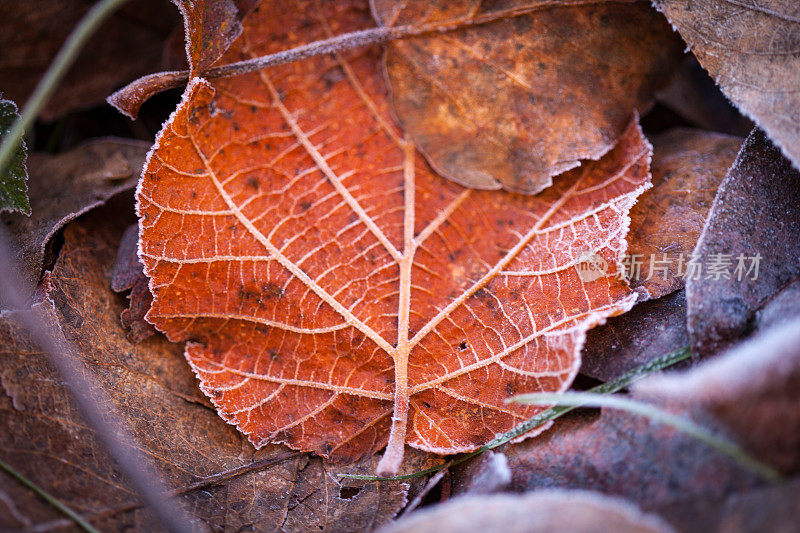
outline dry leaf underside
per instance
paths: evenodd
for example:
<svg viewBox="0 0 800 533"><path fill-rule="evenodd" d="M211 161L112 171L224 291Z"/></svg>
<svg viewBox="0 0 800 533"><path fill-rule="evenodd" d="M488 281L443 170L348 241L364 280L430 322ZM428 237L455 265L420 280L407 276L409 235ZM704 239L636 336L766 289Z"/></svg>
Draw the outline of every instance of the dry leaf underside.
<svg viewBox="0 0 800 533"><path fill-rule="evenodd" d="M580 159L598 159L612 148L626 127L633 110L647 111L656 89L665 83L678 61L682 44L666 22L645 2L593 0L514 0L503 2L476 2L469 0L371 0L376 19L385 26L421 25L496 17L502 20L472 27L392 41L386 48L385 66L392 89L391 102L398 119L437 173L460 184L481 189L502 189L531 194L549 187L560 173L580 165Z"/></svg>

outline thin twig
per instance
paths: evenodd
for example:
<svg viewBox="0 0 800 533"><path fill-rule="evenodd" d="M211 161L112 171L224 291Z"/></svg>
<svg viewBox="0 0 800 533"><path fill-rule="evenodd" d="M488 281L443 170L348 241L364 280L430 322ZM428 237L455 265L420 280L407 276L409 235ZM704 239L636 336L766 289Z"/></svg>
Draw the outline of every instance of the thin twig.
<svg viewBox="0 0 800 533"><path fill-rule="evenodd" d="M26 131L35 120L44 104L48 101L53 92L74 61L86 42L107 17L129 0L102 0L92 7L75 27L61 48L31 95L28 99L18 118L8 132L0 145L0 173L6 168L16 148Z"/></svg>
<svg viewBox="0 0 800 533"><path fill-rule="evenodd" d="M608 3L608 0L551 0L547 2L540 2L530 5L494 11L477 15L418 25L405 25L393 27L379 27L347 33L311 43L291 49L264 56L212 68L202 75L208 78L227 77L260 70L267 67L308 58L313 56L339 52L351 49L382 44L399 39L437 33L445 33L465 28L486 24L552 8ZM637 2L642 0L614 0L618 3L628 3Z"/></svg>
<svg viewBox="0 0 800 533"><path fill-rule="evenodd" d="M688 418L675 415L652 405L618 395L605 395L588 392L567 392L559 394L545 393L524 394L513 397L510 401L529 404L542 405L556 404L560 406L581 407L590 407L615 409L643 416L655 422L672 427L698 440L727 455L739 463L754 471L766 479L773 481L778 481L783 477L778 472L749 454L732 441L716 435Z"/></svg>
<svg viewBox="0 0 800 533"><path fill-rule="evenodd" d="M62 335L56 336L34 311L26 306L25 301L18 289L21 285L8 243L7 229L0 226L0 295L15 312L15 318L28 332L32 340L46 355L67 386L80 411L89 423L97 432L99 439L121 470L166 529L173 532L190 532L190 522L185 513L164 496L167 492L162 482L150 464L139 451L132 436L121 422L104 390L97 386L95 379L83 371L79 363L80 359L73 347Z"/></svg>
<svg viewBox="0 0 800 533"><path fill-rule="evenodd" d="M0 459L0 467L10 475L34 492L52 506L71 519L77 525L81 528L90 533L100 533L96 529L87 522L79 515L63 504L54 497L9 465Z"/></svg>
<svg viewBox="0 0 800 533"><path fill-rule="evenodd" d="M549 421L556 419L577 408L576 406L567 406L557 405L543 411L474 451L441 465L409 474L388 477L347 474L339 474L343 477L372 481L393 481L410 479L433 473L462 463L489 450L493 449L523 435ZM685 347L655 359L632 370L627 372L615 379L590 389L590 392L598 394L610 394L626 388L636 381L653 372L666 368L689 358L691 354L689 347Z"/></svg>
<svg viewBox="0 0 800 533"><path fill-rule="evenodd" d="M551 0L546 2L542 2L476 15L418 25L405 25L393 27L377 27L345 33L313 42L290 49L225 65L220 65L199 73L201 77L208 79L236 76L261 70L265 68L306 59L315 56L336 53L358 48L384 44L394 40L431 34L444 33L516 17L547 9L609 3L637 3L643 0ZM183 86L189 81L190 70L159 72L137 79L110 96L108 101L132 119L136 117L120 105L129 95L136 94L137 110L141 102L159 92Z"/></svg>

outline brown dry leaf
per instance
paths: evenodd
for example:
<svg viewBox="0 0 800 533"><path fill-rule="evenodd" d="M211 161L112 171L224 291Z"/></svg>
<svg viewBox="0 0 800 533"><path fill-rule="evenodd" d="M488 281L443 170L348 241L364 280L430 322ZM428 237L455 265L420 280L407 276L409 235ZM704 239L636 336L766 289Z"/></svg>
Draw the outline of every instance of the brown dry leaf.
<svg viewBox="0 0 800 533"><path fill-rule="evenodd" d="M710 413L735 435L738 441L783 471L800 472L800 316L796 316L783 324L764 331L727 352L724 356L715 358L687 372L666 374L645 379L633 386L637 394L675 405L684 405Z"/></svg>
<svg viewBox="0 0 800 533"><path fill-rule="evenodd" d="M680 531L700 531L708 533L757 533L765 531L787 533L796 532L798 521L798 501L800 501L800 479L796 478L778 486L761 487L729 495L727 497L714 500L700 498L670 506L661 510L659 514Z"/></svg>
<svg viewBox="0 0 800 533"><path fill-rule="evenodd" d="M112 290L119 293L128 291L129 306L120 315L120 320L127 333L128 338L134 345L156 333L155 328L144 319L152 304L152 295L149 289L149 280L144 274L142 265L138 257L138 224L132 224L124 231L117 253L117 258L112 271L111 286Z"/></svg>
<svg viewBox="0 0 800 533"><path fill-rule="evenodd" d="M446 503L424 509L381 529L379 533L422 533L434 531L438 533L483 533L487 531L501 531L505 533L549 533L555 531L563 531L573 533L601 533L609 531L624 533L668 533L674 530L656 515L644 513L634 505L624 500L586 491L549 490L520 495L469 496L458 498Z"/></svg>
<svg viewBox="0 0 800 533"><path fill-rule="evenodd" d="M631 212L631 229L629 237L629 253L631 257L631 285L642 294L639 301L663 296L683 287L686 265L696 244L719 185L741 146L743 139L736 137L696 130L679 128L653 138L654 152L652 166L653 188L645 193Z"/></svg>
<svg viewBox="0 0 800 533"><path fill-rule="evenodd" d="M686 302L684 290L678 290L666 296L637 304L631 311L620 316L610 318L607 323L589 331L582 355L581 374L605 381L609 381L639 366L689 345L689 337L686 325Z"/></svg>
<svg viewBox="0 0 800 533"><path fill-rule="evenodd" d="M552 177L580 164L580 159L598 159L615 144L635 110L647 111L655 90L667 80L680 55L680 42L663 19L645 3L559 0L512 1L488 4L469 0L371 0L375 17L383 26L441 23L490 17L533 9L532 13L461 30L394 41L388 45L385 62L392 89L392 103L398 119L436 171L459 184L480 189L503 189L532 194L551 186Z"/></svg>
<svg viewBox="0 0 800 533"><path fill-rule="evenodd" d="M695 251L706 267L698 278L689 277L686 288L688 326L693 350L700 355L709 355L728 348L751 328L755 313L781 290L800 277L800 174L762 132L754 130L745 142L739 155L722 183ZM728 275L716 275L709 266L715 263L727 267ZM741 257L742 269L737 272Z"/></svg>
<svg viewBox="0 0 800 533"><path fill-rule="evenodd" d="M763 485L764 481L720 453L679 432L623 412L603 409L599 417L582 414L568 415L558 422L555 429L538 439L511 446L505 450L512 473L511 490L525 491L543 487L585 488L629 498L648 510L660 510L687 502L720 500L731 494ZM791 323L766 331L722 356L685 371L646 378L633 386L633 397L690 418L711 429L717 429L757 457L784 472L796 473L800 467L800 319L795 318Z"/></svg>
<svg viewBox="0 0 800 533"><path fill-rule="evenodd" d="M178 347L157 335L136 346L129 344L117 318L123 306L121 299L110 290L107 275L114 260L115 246L128 220L119 220L118 209L103 209L65 229L65 245L52 276L54 305L47 301L36 305L43 318L74 344L88 372L94 373L142 448L202 528L207 530L368 531L392 517L406 503L408 486L401 483L362 483L351 487L339 486L337 474L343 471L370 473L378 460L371 457L356 465L339 468L275 445L256 452L233 427L223 423L203 397ZM0 316L0 457L104 531L158 530L97 439L77 413L62 382L14 320L13 312ZM48 529L71 524L12 477L0 472L0 530ZM420 453L409 458L408 472L432 466L432 461Z"/></svg>
<svg viewBox="0 0 800 533"><path fill-rule="evenodd" d="M569 414L560 419L552 430L535 439L508 447L504 450L512 473L512 481L508 488L512 492L525 492L546 488L586 489L626 498L649 510L693 498L720 498L733 491L746 489L760 484L762 479L715 450L706 447L690 437L637 416L611 410L603 410L600 417L581 414ZM706 414L695 419L707 427L713 427L713 421ZM689 416L689 412L660 404L675 414Z"/></svg>
<svg viewBox="0 0 800 533"><path fill-rule="evenodd" d="M110 138L90 142L63 154L53 155L38 153L30 154L28 161L29 178L28 184L32 215L28 217L20 214L2 214L0 219L11 235L12 249L16 251L20 272L24 285L21 289L26 296L31 295L41 276L48 244L59 229L72 219L102 204L114 195L133 188L142 168L149 144L144 142Z"/></svg>
<svg viewBox="0 0 800 533"><path fill-rule="evenodd" d="M192 75L196 75L215 63L241 33L242 28L235 0L172 0L181 13L184 23L186 54Z"/></svg>
<svg viewBox="0 0 800 533"><path fill-rule="evenodd" d="M718 0L652 0L656 8L660 10L680 33L702 65L739 109L755 121L783 151L796 167L800 169L800 93L797 89L800 83L800 4L795 0L771 0L764 2L745 0L722 1Z"/></svg>
<svg viewBox="0 0 800 533"><path fill-rule="evenodd" d="M441 454L472 450L542 409L504 403L516 391L565 390L578 370L580 350L587 328L631 307L636 297L616 274L628 222L626 213L649 182L649 146L633 122L607 157L564 176L555 187L536 197L464 189L433 174L392 125L375 50L334 57L320 57L214 83L196 78L189 84L182 103L160 133L139 186L140 252L155 300L147 318L174 341L189 341L186 355L221 416L241 429L258 447L273 441L349 461L389 444L383 472L398 468L404 444ZM244 32L222 61L255 56L370 25L365 3L355 2L303 3L290 13L264 1L244 21ZM608 275L583 284L575 265L588 249L609 264Z"/></svg>
<svg viewBox="0 0 800 533"><path fill-rule="evenodd" d="M81 54L40 115L45 120L52 120L68 112L101 104L107 95L122 83L151 71L154 65L160 65L163 42L179 21L175 10L163 0L140 0L124 7L103 24L99 32L89 40ZM0 51L0 91L22 106L27 99L75 25L92 4L83 0L37 0L34 9L31 3L12 0L0 0Z"/></svg>

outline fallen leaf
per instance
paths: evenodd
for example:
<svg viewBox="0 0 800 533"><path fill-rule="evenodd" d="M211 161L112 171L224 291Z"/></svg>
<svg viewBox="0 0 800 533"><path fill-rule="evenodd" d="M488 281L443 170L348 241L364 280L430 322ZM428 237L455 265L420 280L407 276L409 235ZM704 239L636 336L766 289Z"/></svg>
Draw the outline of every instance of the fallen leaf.
<svg viewBox="0 0 800 533"><path fill-rule="evenodd" d="M688 262L697 242L719 185L740 149L743 139L699 130L678 128L653 138L654 152L652 166L653 188L645 193L631 211L631 230L629 236L630 282L642 295L638 301L663 296L683 287Z"/></svg>
<svg viewBox="0 0 800 533"><path fill-rule="evenodd" d="M800 50L797 45L800 35L800 6L793 0L775 0L765 3L738 0L725 2L716 0L652 0L655 7L660 10L680 33L702 65L712 76L728 98L770 136L797 168L800 168L800 93L796 90L800 83Z"/></svg>
<svg viewBox="0 0 800 533"><path fill-rule="evenodd" d="M686 502L720 500L732 493L744 491L764 485L764 480L716 451L686 435L627 413L603 409L599 416L580 412L562 417L553 430L537 439L510 446L504 450L512 473L511 491L528 491L543 487L583 488L628 498L648 510L663 510ZM632 385L633 397L686 417L739 443L751 454L784 472L798 472L800 460L800 317L791 322L764 332L723 355L686 370L648 377Z"/></svg>
<svg viewBox="0 0 800 533"><path fill-rule="evenodd" d="M686 285L688 327L693 349L699 355L706 356L728 348L740 337L748 333L756 311L788 284L800 278L800 248L800 174L762 132L755 130L745 142L737 158L720 187L695 251L705 267L698 279L689 276ZM727 275L718 275L711 271L709 265L715 263L727 267ZM742 269L737 271L741 256Z"/></svg>
<svg viewBox="0 0 800 533"><path fill-rule="evenodd" d="M172 0L178 8L184 20L186 53L192 75L196 75L217 61L237 37L241 34L242 28L238 14L238 8L233 0Z"/></svg>
<svg viewBox="0 0 800 533"><path fill-rule="evenodd" d="M731 492L760 485L763 481L751 472L720 453L679 432L651 422L644 418L613 410L603 410L601 416L571 413L561 418L553 429L540 437L504 449L512 475L508 491L525 492L547 488L581 489L592 490L628 499L648 510L653 510L691 498L720 498ZM675 414L691 416L686 410L657 404ZM713 420L706 414L696 422L712 428Z"/></svg>
<svg viewBox="0 0 800 533"><path fill-rule="evenodd" d="M624 130L634 110L647 111L656 89L666 82L680 55L680 42L663 19L645 3L559 0L553 1L483 3L464 0L373 0L373 13L383 26L442 23L443 28L459 20L498 16L540 6L531 13L469 28L394 41L388 45L385 60L391 87L391 102L399 120L436 172L464 186L485 189L503 189L532 194L552 185L552 177L581 164L580 159L597 159L610 150Z"/></svg>
<svg viewBox="0 0 800 533"><path fill-rule="evenodd" d="M221 421L199 391L179 347L157 335L134 347L128 342L117 318L122 308L121 299L110 290L106 274L114 261L115 245L132 215L120 216L120 210L104 208L66 227L64 248L52 275L52 298L35 306L42 317L73 344L85 367L105 389L144 453L150 457L174 494L199 522L196 526L212 530L252 528L256 530L356 531L373 529L390 518L405 505L410 485L402 483L358 483L342 497L337 475L345 469L274 445L256 452L235 429ZM0 315L0 457L85 517L101 531L159 529L104 450L98 438L77 413L60 377L50 367L46 358L16 324L13 311ZM0 525L9 520L9 529L49 529L71 524L15 480L0 472L0 510L9 499L15 504L17 517L0 514ZM434 466L434 461L420 453L409 457L408 471ZM345 470L365 473L373 471L378 458L373 456ZM418 490L424 480L412 480L412 490Z"/></svg>
<svg viewBox="0 0 800 533"><path fill-rule="evenodd" d="M27 153L24 139L16 149L14 154L5 168L0 168L0 213L7 211L12 212L16 211L30 216L31 211L28 196L26 163ZM4 140L5 136L19 117L16 105L13 101L3 99L0 93L0 141Z"/></svg>
<svg viewBox="0 0 800 533"><path fill-rule="evenodd" d="M783 324L764 331L727 352L724 357L717 357L689 371L650 377L634 385L634 391L643 396L678 405L683 404L709 412L736 436L739 442L783 471L796 472L800 470L800 315Z"/></svg>
<svg viewBox="0 0 800 533"><path fill-rule="evenodd" d="M154 327L144 319L152 304L152 294L150 293L148 279L144 274L142 265L138 257L138 224L132 224L124 231L117 254L117 259L113 268L111 283L112 290L119 293L128 291L129 306L120 313L120 320L127 333L127 337L132 343L136 344L156 333Z"/></svg>
<svg viewBox="0 0 800 533"><path fill-rule="evenodd" d="M686 325L686 307L685 292L680 290L660 298L639 303L630 311L622 315L610 318L607 323L589 331L582 355L581 374L604 381L609 381L645 363L689 345L689 337Z"/></svg>
<svg viewBox="0 0 800 533"><path fill-rule="evenodd" d="M662 519L652 514L646 514L629 502L587 491L548 490L519 495L466 496L422 510L381 529L379 533L419 533L431 531L442 533L482 533L486 531L501 531L509 533L548 533L554 531L568 531L574 533L597 533L605 531L614 531L630 533L662 533L674 531Z"/></svg>
<svg viewBox="0 0 800 533"><path fill-rule="evenodd" d="M796 530L799 516L797 503L800 496L800 479L796 479L777 486L762 487L735 493L723 498L712 500L700 498L679 503L661 510L660 515L680 531L697 531L725 533L743 533L763 531L784 532L789 533Z"/></svg>
<svg viewBox="0 0 800 533"><path fill-rule="evenodd" d="M435 176L392 125L376 52L368 49L343 56L314 58L239 77L210 82L197 78L190 83L181 104L159 135L139 187L140 253L155 301L147 319L174 341L188 341L186 356L221 415L244 432L257 447L275 441L348 461L389 444L383 471L393 471L400 463L404 443L430 452L451 453L472 450L542 409L504 403L515 391L564 390L580 366L578 352L589 327L630 308L636 297L617 275L617 260L624 249L628 210L649 183L650 148L633 122L607 157L564 176L556 186L537 196L471 191ZM324 37L333 29L341 33L370 25L364 3L299 4L289 13L265 1L244 20L244 32L221 61L257 56ZM588 249L609 266L605 276L583 285L575 265Z"/></svg>
<svg viewBox="0 0 800 533"><path fill-rule="evenodd" d="M12 248L16 253L22 279L25 285L20 289L27 296L32 294L41 276L45 258L46 247L58 230L71 220L104 202L116 194L133 188L140 173L149 144L137 141L118 139L106 139L89 142L67 153L55 155L32 153L28 161L29 175L28 185L32 212L30 217L19 214L4 214L0 218L11 235ZM0 300L0 309L4 306Z"/></svg>
<svg viewBox="0 0 800 533"><path fill-rule="evenodd" d="M90 38L82 52L40 114L41 119L51 121L71 111L88 108L102 103L107 95L123 83L151 71L154 65L160 65L163 42L178 22L177 12L163 0L140 0L123 7L103 24L97 34ZM91 6L85 0L37 0L35 9L25 2L3 2L3 16L0 22L0 69L1 90L9 97L22 105L28 98L76 24Z"/></svg>

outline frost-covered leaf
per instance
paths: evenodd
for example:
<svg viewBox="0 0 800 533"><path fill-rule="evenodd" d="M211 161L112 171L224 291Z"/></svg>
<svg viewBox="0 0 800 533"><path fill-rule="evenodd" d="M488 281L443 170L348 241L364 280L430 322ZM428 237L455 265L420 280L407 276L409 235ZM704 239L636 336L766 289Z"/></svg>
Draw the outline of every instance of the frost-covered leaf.
<svg viewBox="0 0 800 533"><path fill-rule="evenodd" d="M800 174L761 131L755 129L744 143L740 152L719 188L694 254L702 260L703 269L698 276L688 276L686 287L688 324L693 350L701 355L710 355L730 347L738 338L747 334L757 311L785 287L800 277Z"/></svg>
<svg viewBox="0 0 800 533"><path fill-rule="evenodd" d="M184 38L185 62L189 67L192 75L199 75L218 60L231 44L242 32L241 20L254 5L257 0L172 0L182 15L184 26ZM169 71L143 76L112 94L107 99L108 103L130 118L136 119L141 106L147 99L160 92L186 83L185 72ZM166 47L165 60L172 54L173 40L169 40Z"/></svg>
<svg viewBox="0 0 800 533"><path fill-rule="evenodd" d="M660 10L680 33L702 65L713 77L722 90L741 111L753 119L783 151L796 167L800 169L800 93L797 89L800 83L800 4L795 0L652 0L656 8Z"/></svg>
<svg viewBox="0 0 800 533"><path fill-rule="evenodd" d="M691 129L677 128L653 138L654 150L652 169L653 188L645 193L631 212L631 231L629 237L630 271L631 283L642 295L639 301L663 296L684 286L688 262L697 242L719 185L741 146L743 138Z"/></svg>
<svg viewBox="0 0 800 533"><path fill-rule="evenodd" d="M617 260L624 250L629 208L649 183L650 148L635 123L629 123L615 148L604 158L563 176L554 187L536 197L465 189L436 176L392 124L376 50L312 59L212 83L196 77L189 85L181 104L159 135L139 186L140 252L155 300L147 318L174 341L188 341L186 355L222 417L239 427L258 446L277 441L325 455L353 460L389 443L384 472L397 468L405 444L441 454L472 450L540 410L536 407L505 404L505 399L516 392L565 390L578 370L580 348L588 327L629 309L636 297L617 275ZM221 60L227 62L262 55L329 35L334 20L339 33L371 25L364 2L321 3L300 3L290 13L264 1L244 20L244 33ZM606 271L582 282L583 262L590 252Z"/></svg>

